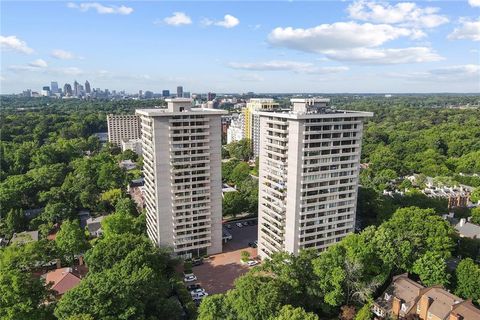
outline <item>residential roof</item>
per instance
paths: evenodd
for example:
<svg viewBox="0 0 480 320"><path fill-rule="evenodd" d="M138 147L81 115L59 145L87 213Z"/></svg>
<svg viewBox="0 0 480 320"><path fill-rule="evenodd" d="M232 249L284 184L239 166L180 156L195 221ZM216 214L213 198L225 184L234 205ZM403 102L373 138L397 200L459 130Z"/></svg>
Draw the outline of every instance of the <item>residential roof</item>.
<svg viewBox="0 0 480 320"><path fill-rule="evenodd" d="M470 222L462 222L462 221L457 224L456 224L455 228L459 233L461 236L471 238L476 238L480 239L480 226L472 223Z"/></svg>
<svg viewBox="0 0 480 320"><path fill-rule="evenodd" d="M38 241L39 237L39 233L38 230L34 230L36 231L26 231L18 233L14 233L12 239L11 238L11 243L22 244L34 241Z"/></svg>
<svg viewBox="0 0 480 320"><path fill-rule="evenodd" d="M101 216L94 218L92 217L88 219L87 220L86 222L88 230L90 233L94 233L101 229L101 223L105 216Z"/></svg>
<svg viewBox="0 0 480 320"><path fill-rule="evenodd" d="M444 289L440 287L434 287L428 288L424 295L425 295L433 300L429 308L428 307L428 312L434 315L440 319L445 319L449 315L452 310L452 306L458 303L463 301L462 299L450 293Z"/></svg>
<svg viewBox="0 0 480 320"><path fill-rule="evenodd" d="M452 313L452 314L461 315L463 318L463 320L476 320L480 319L480 310L475 307L471 302L472 301L465 301L463 302L458 304L453 308Z"/></svg>
<svg viewBox="0 0 480 320"><path fill-rule="evenodd" d="M396 297L402 301L402 308L401 312L406 315L410 309L414 306L419 296L421 291L424 287L416 282L408 278L408 274L404 274L398 276L394 278L392 282L389 286L384 292L382 296L378 298L375 302L381 307L386 310L391 310L392 307L393 297Z"/></svg>
<svg viewBox="0 0 480 320"><path fill-rule="evenodd" d="M56 291L59 295L63 295L66 292L75 287L80 283L81 279L73 273L71 268L61 268L50 272L44 275L45 277L45 281L47 284L50 283L52 284L52 290Z"/></svg>

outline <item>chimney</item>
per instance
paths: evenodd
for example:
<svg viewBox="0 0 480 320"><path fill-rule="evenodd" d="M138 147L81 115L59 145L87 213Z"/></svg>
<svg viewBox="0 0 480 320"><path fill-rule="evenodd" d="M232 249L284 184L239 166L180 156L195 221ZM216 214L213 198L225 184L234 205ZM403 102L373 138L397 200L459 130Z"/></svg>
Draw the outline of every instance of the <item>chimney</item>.
<svg viewBox="0 0 480 320"><path fill-rule="evenodd" d="M427 318L428 310L430 306L433 301L432 298L429 297L425 294L424 294L418 303L420 304L419 317L424 320L428 319Z"/></svg>
<svg viewBox="0 0 480 320"><path fill-rule="evenodd" d="M452 312L449 317L448 320L463 320L463 316L460 315L456 313Z"/></svg>
<svg viewBox="0 0 480 320"><path fill-rule="evenodd" d="M392 311L393 319L397 319L399 318L402 302L400 299L394 296L393 298L392 305Z"/></svg>
<svg viewBox="0 0 480 320"><path fill-rule="evenodd" d="M61 268L61 260L60 259L56 259L56 268L59 269Z"/></svg>

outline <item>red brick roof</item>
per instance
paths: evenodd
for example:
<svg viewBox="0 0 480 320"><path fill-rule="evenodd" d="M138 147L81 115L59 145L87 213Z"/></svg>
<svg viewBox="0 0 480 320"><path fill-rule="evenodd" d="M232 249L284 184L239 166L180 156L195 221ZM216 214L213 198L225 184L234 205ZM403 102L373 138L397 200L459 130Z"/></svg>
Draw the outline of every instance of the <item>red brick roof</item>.
<svg viewBox="0 0 480 320"><path fill-rule="evenodd" d="M69 290L75 287L80 283L81 279L72 273L72 268L61 268L47 273L45 276L46 283L52 283L52 289L60 295L62 295Z"/></svg>

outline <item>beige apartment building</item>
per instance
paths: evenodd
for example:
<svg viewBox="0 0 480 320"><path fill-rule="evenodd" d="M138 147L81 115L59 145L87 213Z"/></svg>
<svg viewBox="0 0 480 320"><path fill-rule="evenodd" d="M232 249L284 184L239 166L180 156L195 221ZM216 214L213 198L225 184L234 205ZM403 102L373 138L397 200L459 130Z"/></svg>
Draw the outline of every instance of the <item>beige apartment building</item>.
<svg viewBox="0 0 480 320"><path fill-rule="evenodd" d="M177 256L187 257L218 253L222 251L222 238L221 131L221 117L226 111L215 109L192 108L192 100L185 98L175 99L166 99L168 105L167 109L148 109L136 110L136 114L140 117L144 163L145 189L145 199L147 214L147 232L150 239L157 245L171 247Z"/></svg>
<svg viewBox="0 0 480 320"><path fill-rule="evenodd" d="M253 154L255 159L259 156L260 140L260 119L259 112L264 111L271 111L278 110L279 104L270 98L253 98L249 100L249 101L243 111L243 120L244 138L249 139L251 144Z"/></svg>
<svg viewBox="0 0 480 320"><path fill-rule="evenodd" d="M139 117L136 115L118 115L111 114L107 115L108 137L109 142L121 147L122 141L127 141L136 139L140 139L140 126Z"/></svg>
<svg viewBox="0 0 480 320"><path fill-rule="evenodd" d="M263 259L278 251L285 251L296 254L302 249L311 248L322 250L339 241L354 230L363 123L366 118L373 116L370 112L341 111L328 107L329 99L312 98L308 99L291 99L292 110L288 112L260 112L259 205L258 244L258 253Z"/></svg>

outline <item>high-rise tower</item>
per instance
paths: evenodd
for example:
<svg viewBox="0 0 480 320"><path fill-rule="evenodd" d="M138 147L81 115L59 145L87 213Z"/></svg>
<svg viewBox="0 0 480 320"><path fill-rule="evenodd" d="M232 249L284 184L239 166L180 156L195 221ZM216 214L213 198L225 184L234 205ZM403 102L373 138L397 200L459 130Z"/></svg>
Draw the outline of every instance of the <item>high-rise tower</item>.
<svg viewBox="0 0 480 320"><path fill-rule="evenodd" d="M144 165L146 210L147 210L147 232L150 239L158 245L171 247L176 255L187 257L218 253L222 250L221 134L221 115L227 111L191 107L193 100L184 98L167 99L168 109L140 109L135 111L140 118Z"/></svg>
<svg viewBox="0 0 480 320"><path fill-rule="evenodd" d="M312 98L314 99L291 99L293 107L290 112L259 112L260 118L259 198L258 251L260 256L264 258L278 251L286 251L297 255L300 249L312 248L322 250L339 241L348 234L354 232L363 122L366 118L374 115L368 112L341 111L330 108L328 99Z"/></svg>

